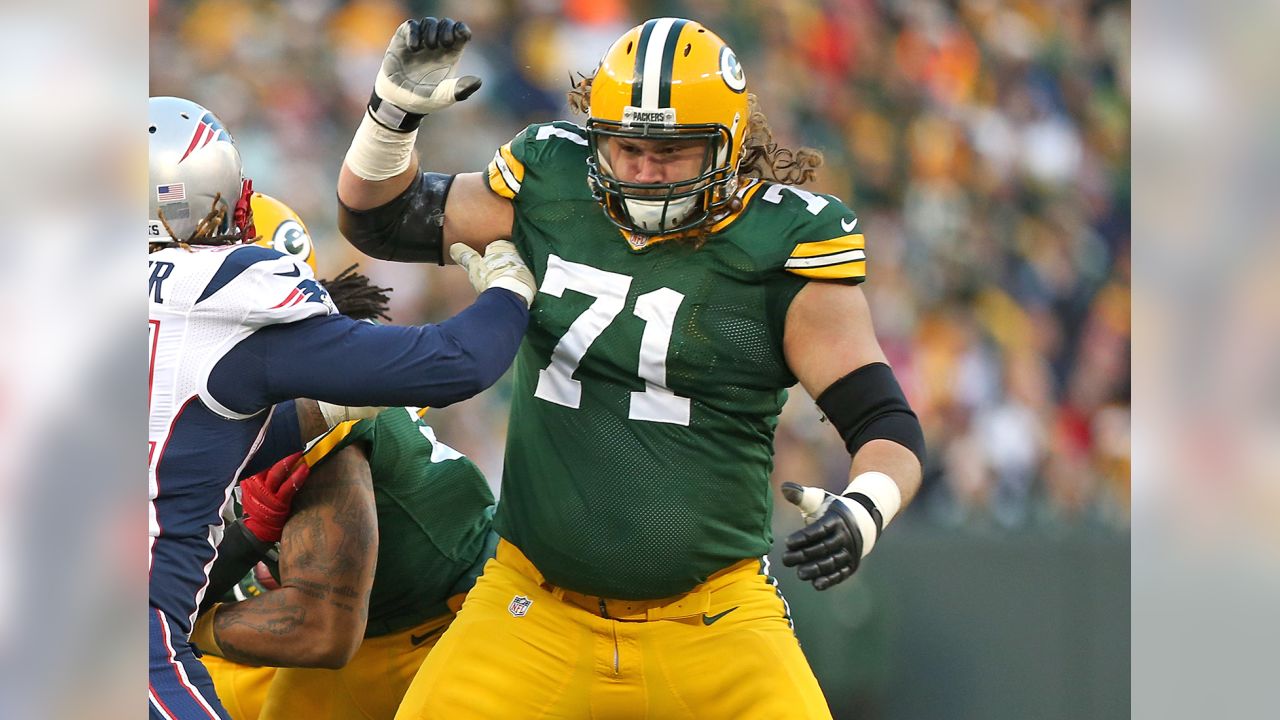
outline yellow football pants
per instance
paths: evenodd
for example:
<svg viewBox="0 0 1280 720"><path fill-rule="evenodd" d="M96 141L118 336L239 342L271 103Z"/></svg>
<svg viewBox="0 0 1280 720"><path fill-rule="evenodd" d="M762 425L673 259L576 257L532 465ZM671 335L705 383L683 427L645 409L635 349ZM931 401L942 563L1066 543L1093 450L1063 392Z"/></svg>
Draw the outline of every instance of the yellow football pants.
<svg viewBox="0 0 1280 720"><path fill-rule="evenodd" d="M232 720L256 720L259 716L270 684L278 668L248 666L205 653L201 660L213 680L217 694Z"/></svg>
<svg viewBox="0 0 1280 720"><path fill-rule="evenodd" d="M488 720L559 718L570 720L782 720L832 717L790 625L783 600L756 560L739 561L682 596L651 601L621 601L596 598L552 587L514 545L503 540L456 618L413 680L395 719Z"/></svg>
<svg viewBox="0 0 1280 720"><path fill-rule="evenodd" d="M418 669L455 615L450 613L429 620L415 627L380 637L365 639L350 662L341 669L285 668L251 667L205 655L206 666L213 678L217 692L234 720L391 720Z"/></svg>

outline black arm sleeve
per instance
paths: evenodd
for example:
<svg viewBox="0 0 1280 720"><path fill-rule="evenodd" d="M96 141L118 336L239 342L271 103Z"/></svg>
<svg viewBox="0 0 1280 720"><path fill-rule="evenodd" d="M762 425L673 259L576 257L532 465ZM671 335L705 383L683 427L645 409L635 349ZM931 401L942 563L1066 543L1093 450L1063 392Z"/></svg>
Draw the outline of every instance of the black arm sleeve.
<svg viewBox="0 0 1280 720"><path fill-rule="evenodd" d="M210 570L209 581L204 598L200 607L202 612L218 601L239 582L254 565L265 557L271 545L260 542L244 529L240 521L235 521L227 525L223 539L217 549L218 555Z"/></svg>
<svg viewBox="0 0 1280 720"><path fill-rule="evenodd" d="M339 200L338 228L351 244L369 256L383 260L407 262L433 262L444 266L443 237L444 207L454 176L421 171L403 193L384 205L371 209L359 211L349 208Z"/></svg>
<svg viewBox="0 0 1280 720"><path fill-rule="evenodd" d="M817 405L841 434L851 455L855 455L862 445L874 439L887 439L902 445L915 454L923 466L926 454L923 432L917 417L910 407L890 367L884 363L876 362L861 367L836 381L816 399Z"/></svg>

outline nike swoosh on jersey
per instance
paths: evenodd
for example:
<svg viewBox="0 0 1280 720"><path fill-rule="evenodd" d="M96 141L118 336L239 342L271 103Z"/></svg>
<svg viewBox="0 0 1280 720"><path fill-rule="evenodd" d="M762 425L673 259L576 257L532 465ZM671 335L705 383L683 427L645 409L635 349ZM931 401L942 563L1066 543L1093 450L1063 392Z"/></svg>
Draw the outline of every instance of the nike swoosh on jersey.
<svg viewBox="0 0 1280 720"><path fill-rule="evenodd" d="M291 272L282 272L274 273L275 275L285 277L300 277L300 267L294 266Z"/></svg>
<svg viewBox="0 0 1280 720"><path fill-rule="evenodd" d="M852 231L858 222L857 218L853 218L852 222L845 223L847 222L841 218L840 224L843 231L847 233Z"/></svg>
<svg viewBox="0 0 1280 720"><path fill-rule="evenodd" d="M711 625L728 614L738 609L738 605L734 607L717 614L709 616L704 613L702 616L702 623L707 626Z"/></svg>
<svg viewBox="0 0 1280 720"><path fill-rule="evenodd" d="M412 645L416 647L422 644L431 638L441 633L446 628L442 627L420 635L411 634L410 639Z"/></svg>

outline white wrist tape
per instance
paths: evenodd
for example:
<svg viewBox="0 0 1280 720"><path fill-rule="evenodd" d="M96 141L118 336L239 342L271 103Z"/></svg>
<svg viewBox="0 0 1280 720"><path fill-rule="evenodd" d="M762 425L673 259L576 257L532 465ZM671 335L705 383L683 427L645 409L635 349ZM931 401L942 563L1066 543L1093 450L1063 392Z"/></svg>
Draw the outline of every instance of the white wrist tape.
<svg viewBox="0 0 1280 720"><path fill-rule="evenodd" d="M863 539L862 557L869 554L880 534L897 514L901 506L901 493L895 481L887 475L880 472L871 471L862 473L855 477L842 494L846 496L858 494L866 497L881 515L879 528L870 511L855 501L854 515Z"/></svg>
<svg viewBox="0 0 1280 720"><path fill-rule="evenodd" d="M359 177L371 181L385 180L400 174L409 166L418 131L398 132L389 129L376 122L366 110L361 123L354 136L344 161L348 168Z"/></svg>

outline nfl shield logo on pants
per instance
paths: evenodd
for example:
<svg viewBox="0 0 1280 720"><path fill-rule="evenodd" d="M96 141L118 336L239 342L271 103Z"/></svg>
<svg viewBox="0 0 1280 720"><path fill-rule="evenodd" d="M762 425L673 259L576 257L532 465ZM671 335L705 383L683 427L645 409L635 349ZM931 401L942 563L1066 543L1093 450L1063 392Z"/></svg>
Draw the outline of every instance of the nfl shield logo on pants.
<svg viewBox="0 0 1280 720"><path fill-rule="evenodd" d="M523 617L527 612L532 603L532 600L522 595L516 595L508 606L509 611L513 617Z"/></svg>

